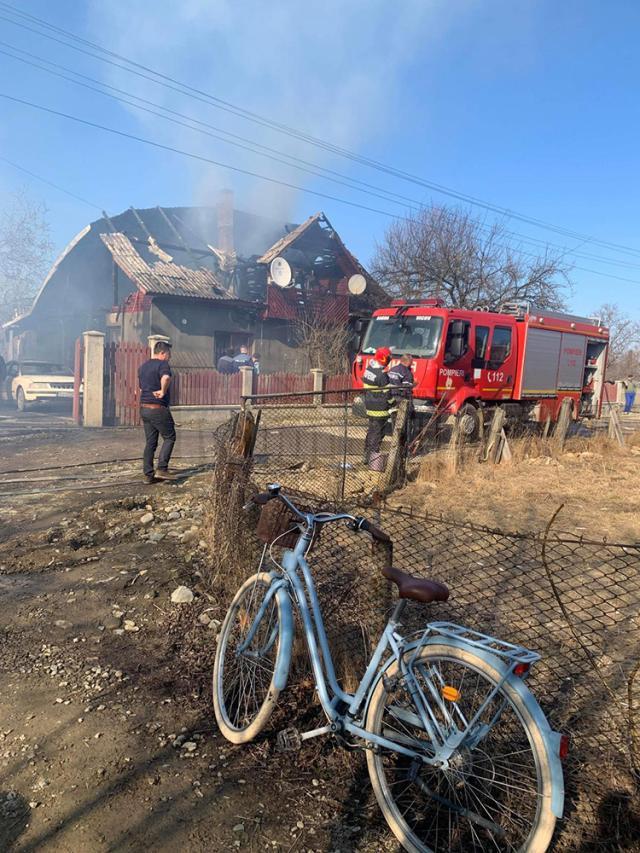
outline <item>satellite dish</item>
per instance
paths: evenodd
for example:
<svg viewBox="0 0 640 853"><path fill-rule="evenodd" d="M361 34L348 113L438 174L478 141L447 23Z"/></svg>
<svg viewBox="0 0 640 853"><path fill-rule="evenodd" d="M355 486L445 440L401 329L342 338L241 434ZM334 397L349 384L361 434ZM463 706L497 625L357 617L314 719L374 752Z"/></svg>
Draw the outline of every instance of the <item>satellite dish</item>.
<svg viewBox="0 0 640 853"><path fill-rule="evenodd" d="M290 264L282 257L279 256L274 258L270 265L270 276L273 283L282 288L288 287L292 284L293 278L292 270Z"/></svg>
<svg viewBox="0 0 640 853"><path fill-rule="evenodd" d="M348 288L349 292L353 295L361 295L366 289L366 281L365 277L361 274L354 274L349 278L348 283Z"/></svg>

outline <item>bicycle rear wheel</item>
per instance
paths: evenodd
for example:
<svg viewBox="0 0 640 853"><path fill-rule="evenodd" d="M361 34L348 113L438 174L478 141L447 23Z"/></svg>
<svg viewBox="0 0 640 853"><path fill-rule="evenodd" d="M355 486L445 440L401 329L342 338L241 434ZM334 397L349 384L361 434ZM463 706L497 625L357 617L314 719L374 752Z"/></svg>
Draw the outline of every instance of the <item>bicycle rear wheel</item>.
<svg viewBox="0 0 640 853"><path fill-rule="evenodd" d="M274 595L268 603L251 641L245 649L243 647L273 579L268 573L259 572L247 580L239 589L230 606L221 629L215 659L213 677L213 701L216 720L223 735L234 744L252 741L264 727L275 707L282 687L276 686L276 674L283 655L290 653L290 638L283 635L283 604L279 594Z"/></svg>
<svg viewBox="0 0 640 853"><path fill-rule="evenodd" d="M507 679L474 726L488 726L475 745L461 747L450 759L448 769L436 768L389 750L367 751L368 768L377 801L392 831L406 850L415 853L511 851L543 853L551 841L556 819L551 808L552 778L547 737L531 713L536 701L529 694L527 702ZM499 671L473 652L443 643L424 646L413 672L427 696L426 675L441 688L456 688L458 699L445 705L460 725L462 716L469 722L502 677ZM393 680L400 667L394 662L374 690L367 716L367 730L406 745L411 743L426 755L432 754L427 736L406 686ZM447 723L436 701L430 704L441 726Z"/></svg>

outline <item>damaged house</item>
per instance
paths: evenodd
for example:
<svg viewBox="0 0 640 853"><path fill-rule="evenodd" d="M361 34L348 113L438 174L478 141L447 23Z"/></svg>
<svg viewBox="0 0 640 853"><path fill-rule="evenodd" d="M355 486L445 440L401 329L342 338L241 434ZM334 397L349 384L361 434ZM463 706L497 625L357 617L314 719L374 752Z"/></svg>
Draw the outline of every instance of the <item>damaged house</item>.
<svg viewBox="0 0 640 853"><path fill-rule="evenodd" d="M117 216L102 218L85 227L62 252L44 281L29 313L5 325L9 358L46 359L71 365L75 340L87 329L103 330L108 341L146 343L149 334L165 335L173 341L176 365L188 368L214 367L223 351L245 345L261 355L261 370L303 372L309 369L308 349L301 345L300 325L313 317L347 328L385 299L385 294L348 249L323 213L317 213L296 227L233 209L232 193L225 192L216 207L130 209Z"/></svg>

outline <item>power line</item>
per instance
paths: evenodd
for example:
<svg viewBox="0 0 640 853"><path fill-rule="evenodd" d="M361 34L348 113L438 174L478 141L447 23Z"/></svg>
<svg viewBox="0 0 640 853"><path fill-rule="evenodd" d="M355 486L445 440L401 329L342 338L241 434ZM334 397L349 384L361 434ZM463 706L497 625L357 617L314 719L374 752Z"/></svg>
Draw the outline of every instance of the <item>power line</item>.
<svg viewBox="0 0 640 853"><path fill-rule="evenodd" d="M384 188L373 185L258 143L250 139L229 132L194 117L176 111L85 75L63 65L48 60L0 40L0 44L23 56L0 49L1 54L44 72L170 122L204 134L219 141L239 147L282 164L346 187L397 204L409 205L409 209L414 211L425 207L420 201L388 191ZM640 265L631 262L584 253L569 248L511 231L505 231L505 235L513 237L522 242L541 245L548 249L552 247L562 252L563 257L570 256L595 261L599 263L638 269ZM477 219L471 219L482 229L491 230L489 226ZM111 93L116 91L128 97L123 98ZM141 104L147 104L160 110L149 109ZM510 250L518 252L522 251L514 246ZM176 120L174 115L187 121ZM96 84L90 85L83 80Z"/></svg>
<svg viewBox="0 0 640 853"><path fill-rule="evenodd" d="M310 189L243 168L209 158L194 152L190 152L95 122L39 104L4 93L0 92L0 97L68 120L173 153L274 184L329 200L352 207L396 219L406 219L391 212L338 197L316 190ZM625 278L582 267L574 267L576 269L609 278L640 285L640 281ZM513 250L524 255L537 256L515 249Z"/></svg>
<svg viewBox="0 0 640 853"><path fill-rule="evenodd" d="M209 164L295 190L313 195L370 212L384 215L393 218L397 218L395 214L378 208L374 208L315 190L310 189L236 166L219 161L191 152L104 125L23 99L4 93L0 92L0 97L13 102L17 103L91 127L167 151Z"/></svg>
<svg viewBox="0 0 640 853"><path fill-rule="evenodd" d="M640 254L640 249L604 240L559 226L480 199L358 154L280 123L271 120L153 69L52 24L36 16L26 13L6 2L0 2L0 8L22 20L16 20L0 15L0 19L90 56L183 94L208 103L242 118L272 129L361 164L464 202L507 217L575 239L635 255ZM51 31L60 34L66 38L91 48L93 53L52 35ZM51 32L43 32L28 25L26 21ZM127 67L105 57L113 57L132 67ZM96 56L96 51L105 56Z"/></svg>
<svg viewBox="0 0 640 853"><path fill-rule="evenodd" d="M93 86L62 73L47 68L43 65L13 54L0 48L1 54L119 102L178 125L203 134L215 139L265 157L284 165L384 200L399 204L423 206L421 202L386 190L290 155L233 134L238 139L242 139L247 145L224 137L227 132L191 116L183 114L148 100L116 88L49 61L38 58L40 62L62 68L72 74L98 84ZM123 98L104 90L107 89L124 93L127 97ZM140 104L148 104L166 112L168 115L146 107ZM9 45L10 49L32 56L27 52ZM173 116L178 116L188 121L176 120ZM209 132L206 128L212 128L216 133ZM1 40L0 45L7 45Z"/></svg>
<svg viewBox="0 0 640 853"><path fill-rule="evenodd" d="M103 208L53 182L34 172L16 163L1 155L0 156L0 160L6 163L16 169L26 174L83 203L95 209L102 210Z"/></svg>

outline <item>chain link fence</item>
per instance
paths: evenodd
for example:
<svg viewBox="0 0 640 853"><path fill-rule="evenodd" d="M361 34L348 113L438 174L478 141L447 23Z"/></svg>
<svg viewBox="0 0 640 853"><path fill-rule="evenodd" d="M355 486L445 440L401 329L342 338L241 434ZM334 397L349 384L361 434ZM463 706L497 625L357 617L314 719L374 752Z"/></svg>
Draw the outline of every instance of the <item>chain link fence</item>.
<svg viewBox="0 0 640 853"><path fill-rule="evenodd" d="M321 404L305 399L289 406L262 406L250 488L262 489L267 481L277 480L306 507L345 505L355 514L367 515L394 539L394 565L405 571L447 583L452 593L447 604L409 605L405 628L418 630L428 620L450 620L536 650L543 656L529 677L530 686L555 729L571 735L573 745L566 766L567 801L564 819L559 825L553 849L560 851L639 851L640 824L640 545L597 541L551 531L548 535L510 532L392 508L370 497L380 483L362 462L366 421L360 422L351 412L352 395L333 401L324 398ZM347 689L355 687L394 603L395 593L379 572L386 555L372 547L370 540L336 524L324 529L310 558L338 671ZM262 546L256 538L247 561L256 560Z"/></svg>
<svg viewBox="0 0 640 853"><path fill-rule="evenodd" d="M244 398L244 407L260 411L260 426L254 452L254 474L256 481L263 484L275 479L285 487L318 495L340 502L375 492L380 486L380 472L372 471L365 462L365 442L368 425L366 417L354 413L354 401L358 396L358 391L344 390ZM391 425L389 423L384 445L391 445Z"/></svg>

